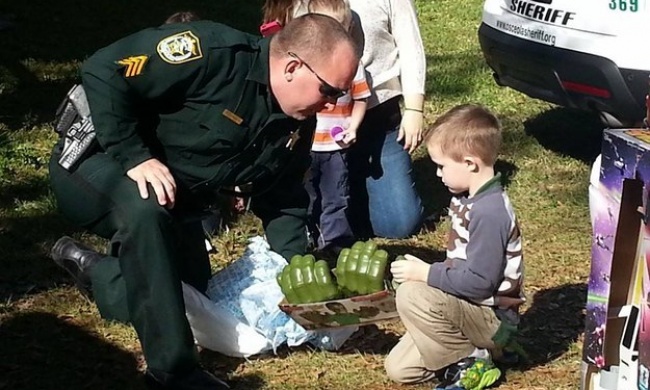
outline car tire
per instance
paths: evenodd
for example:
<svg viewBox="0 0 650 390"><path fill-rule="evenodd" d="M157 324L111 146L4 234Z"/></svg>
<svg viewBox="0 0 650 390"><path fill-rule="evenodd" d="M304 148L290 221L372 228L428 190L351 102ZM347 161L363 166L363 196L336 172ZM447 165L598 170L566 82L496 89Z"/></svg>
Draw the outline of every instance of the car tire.
<svg viewBox="0 0 650 390"><path fill-rule="evenodd" d="M613 128L635 128L643 126L643 122L633 119L622 118L618 118L611 113L600 111L598 114L601 121L606 127Z"/></svg>

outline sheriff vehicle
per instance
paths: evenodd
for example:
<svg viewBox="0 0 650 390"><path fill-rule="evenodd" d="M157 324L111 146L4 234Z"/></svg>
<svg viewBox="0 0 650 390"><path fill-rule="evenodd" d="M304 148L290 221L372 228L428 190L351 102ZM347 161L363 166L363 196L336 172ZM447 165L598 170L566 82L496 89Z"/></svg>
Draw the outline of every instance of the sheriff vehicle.
<svg viewBox="0 0 650 390"><path fill-rule="evenodd" d="M493 70L496 82L500 85L509 87L535 98L564 106L597 111L608 126L618 127L638 124L645 117L645 97L648 92L650 69L650 42L647 25L650 21L650 0L486 0L484 4L482 23L479 29L479 41L486 61Z"/></svg>

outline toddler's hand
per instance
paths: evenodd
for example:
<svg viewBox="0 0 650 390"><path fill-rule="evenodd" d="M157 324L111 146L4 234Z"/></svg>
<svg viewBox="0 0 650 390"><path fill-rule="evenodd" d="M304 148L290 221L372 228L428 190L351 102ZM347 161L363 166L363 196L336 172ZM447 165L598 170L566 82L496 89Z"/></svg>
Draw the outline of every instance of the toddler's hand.
<svg viewBox="0 0 650 390"><path fill-rule="evenodd" d="M428 277L430 266L431 265L414 256L408 254L404 256L408 260L400 260L394 261L391 265L391 271L394 280L398 283L402 283L408 281L415 281L426 282Z"/></svg>
<svg viewBox="0 0 650 390"><path fill-rule="evenodd" d="M356 142L357 134L357 129L347 128L343 133L344 135L343 142L348 145L352 144Z"/></svg>

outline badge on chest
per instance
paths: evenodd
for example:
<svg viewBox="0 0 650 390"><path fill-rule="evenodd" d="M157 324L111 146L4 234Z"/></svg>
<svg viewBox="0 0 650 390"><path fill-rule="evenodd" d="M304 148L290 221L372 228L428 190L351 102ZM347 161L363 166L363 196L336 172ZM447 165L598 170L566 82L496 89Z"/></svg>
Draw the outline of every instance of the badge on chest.
<svg viewBox="0 0 650 390"><path fill-rule="evenodd" d="M161 59L170 64L176 65L199 59L203 57L199 38L190 30L172 35L165 38L160 41L157 46L157 51Z"/></svg>

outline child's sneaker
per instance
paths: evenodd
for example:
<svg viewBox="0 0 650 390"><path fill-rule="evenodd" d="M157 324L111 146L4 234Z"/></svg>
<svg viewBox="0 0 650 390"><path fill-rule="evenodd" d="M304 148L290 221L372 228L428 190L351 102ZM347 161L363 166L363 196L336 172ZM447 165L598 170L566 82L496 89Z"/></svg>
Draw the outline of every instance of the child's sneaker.
<svg viewBox="0 0 650 390"><path fill-rule="evenodd" d="M501 364L512 366L519 364L521 360L520 354L516 352L508 350L503 350L499 356L494 356L494 361Z"/></svg>
<svg viewBox="0 0 650 390"><path fill-rule="evenodd" d="M446 368L444 372L441 384L436 387L435 390L481 390L495 383L501 377L501 371L493 365L490 359L485 359L468 357Z"/></svg>

